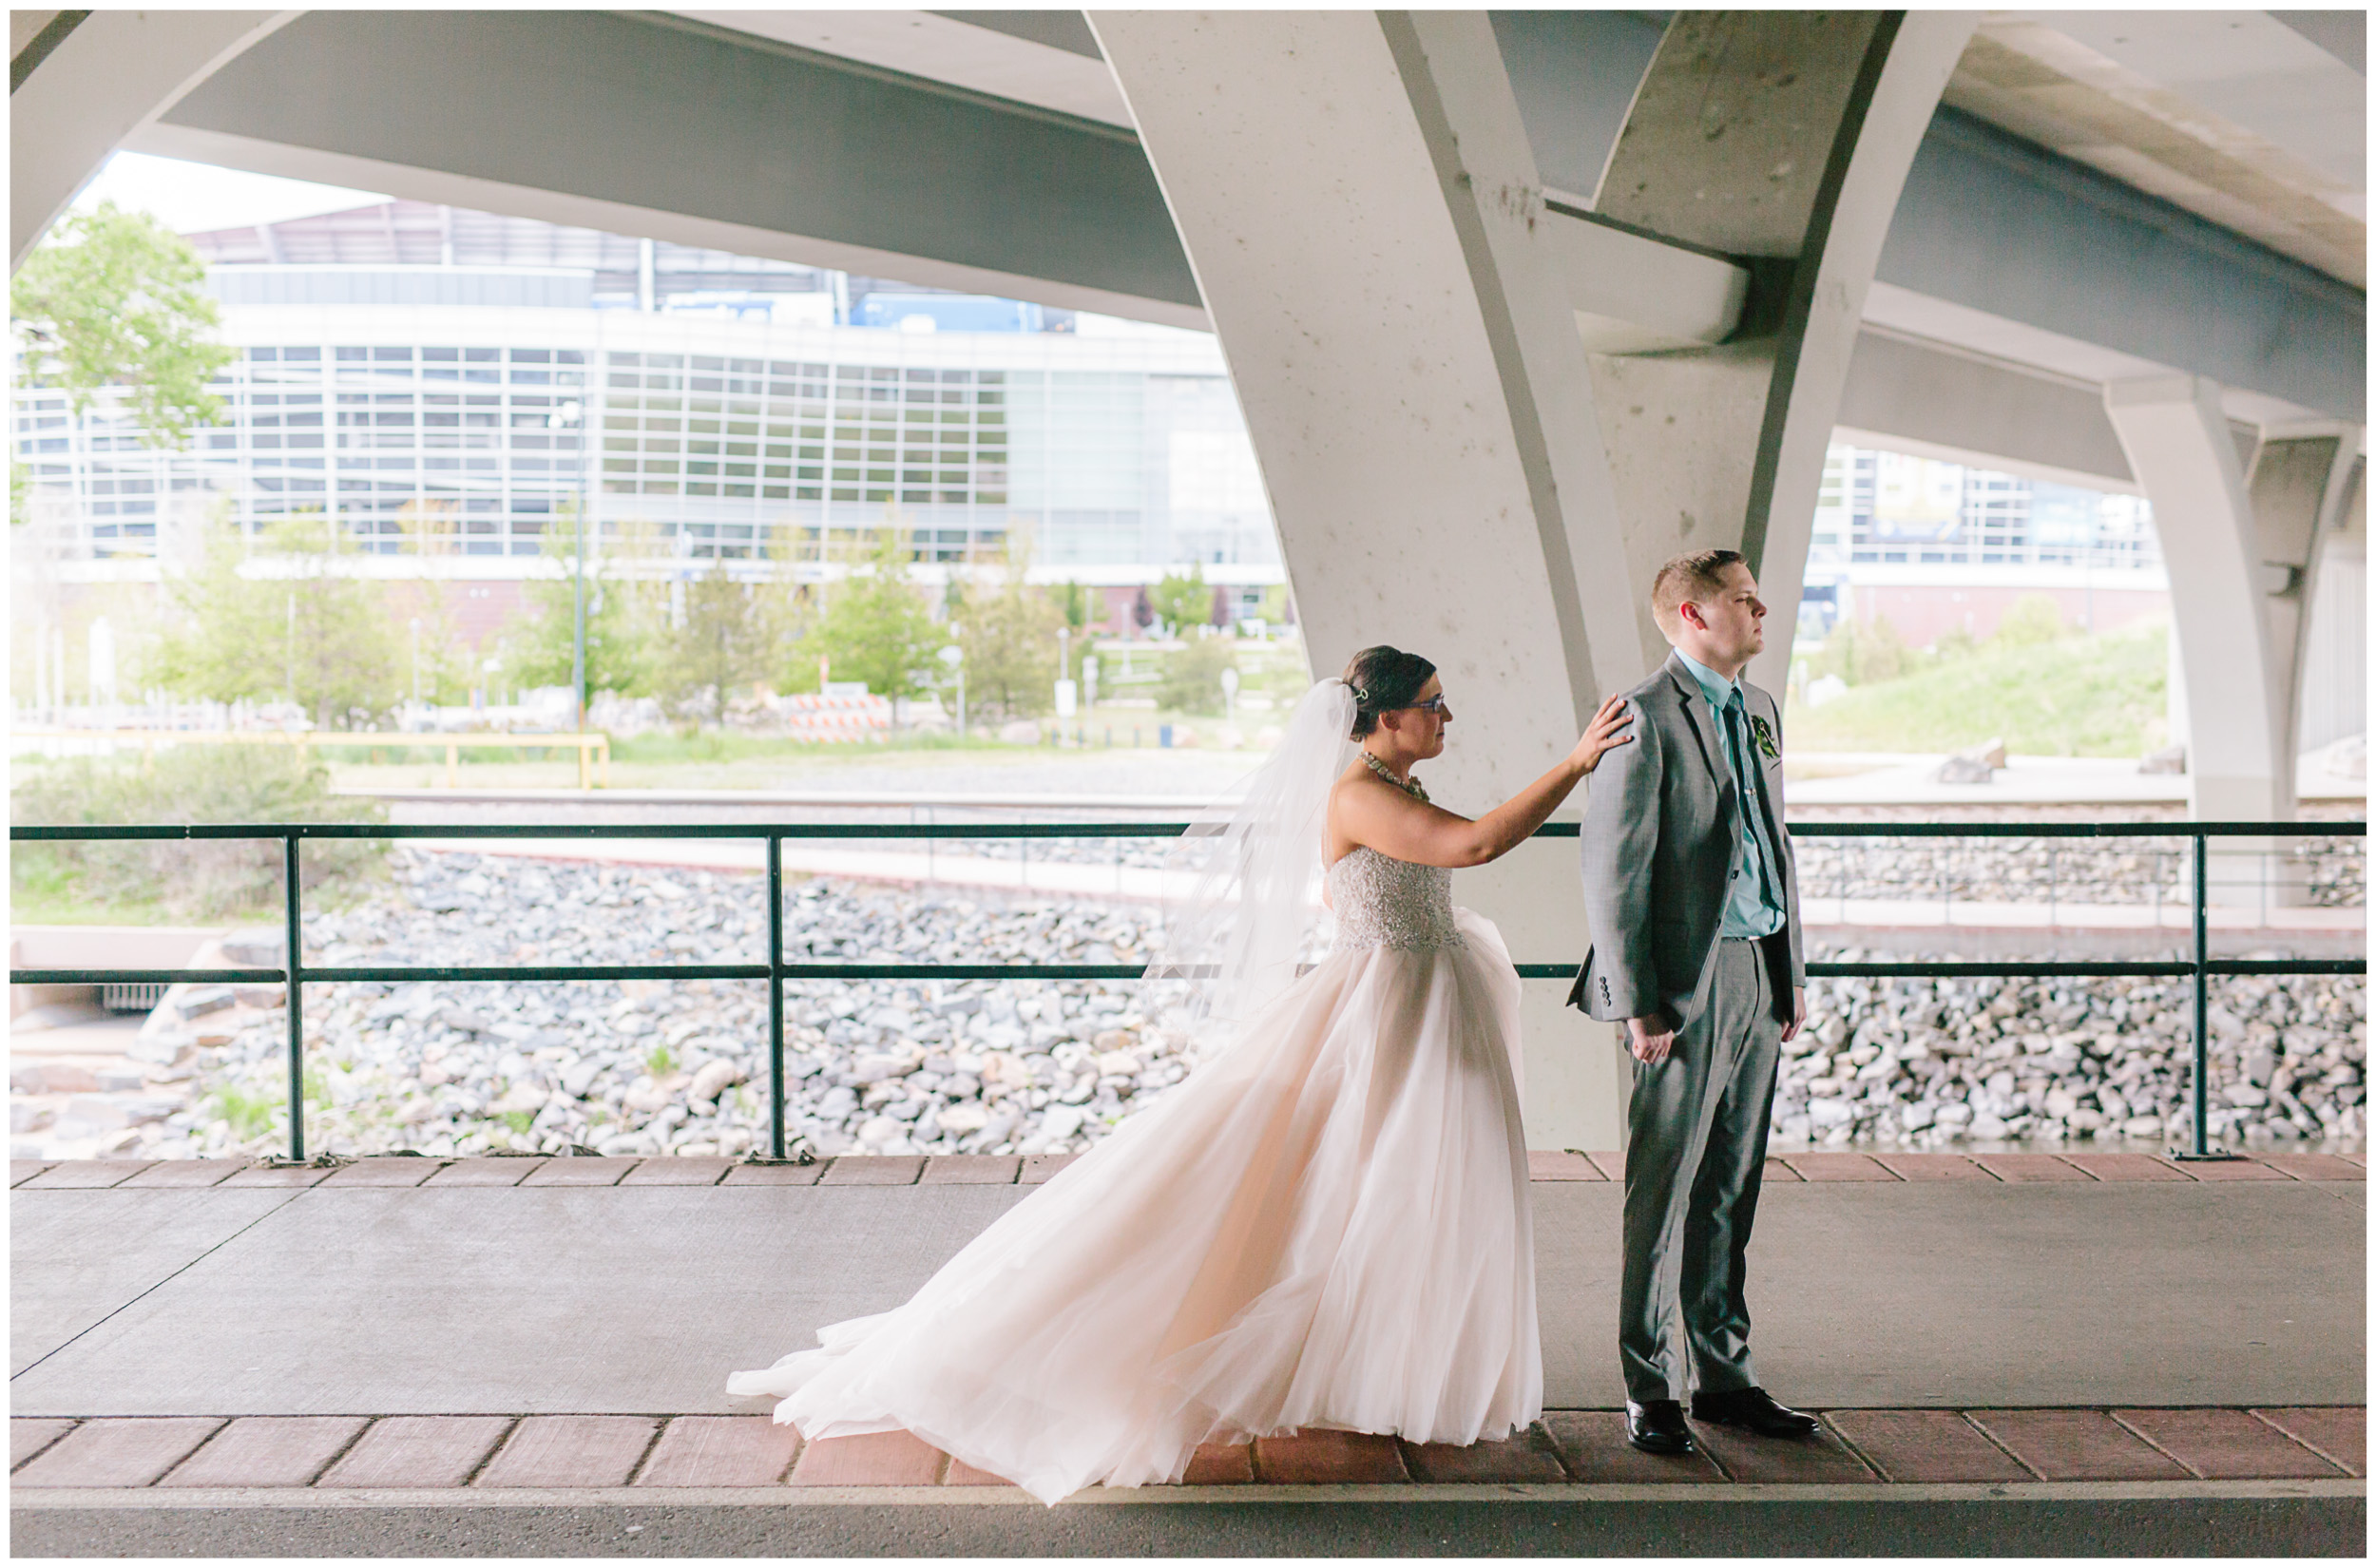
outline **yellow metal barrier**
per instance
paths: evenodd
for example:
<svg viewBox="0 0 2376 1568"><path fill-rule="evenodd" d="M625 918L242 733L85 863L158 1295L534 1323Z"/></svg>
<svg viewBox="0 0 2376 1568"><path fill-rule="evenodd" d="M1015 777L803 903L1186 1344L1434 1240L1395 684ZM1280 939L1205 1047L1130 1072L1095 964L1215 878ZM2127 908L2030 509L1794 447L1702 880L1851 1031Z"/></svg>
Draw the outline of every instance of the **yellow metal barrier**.
<svg viewBox="0 0 2376 1568"><path fill-rule="evenodd" d="M334 747L445 749L447 769L446 788L458 788L458 755L464 747L505 749L571 749L576 752L579 789L609 787L610 742L605 734L465 734L311 731L307 732L117 729L109 730L21 725L9 731L11 738L54 738L140 745L145 767L158 744L221 743Z"/></svg>

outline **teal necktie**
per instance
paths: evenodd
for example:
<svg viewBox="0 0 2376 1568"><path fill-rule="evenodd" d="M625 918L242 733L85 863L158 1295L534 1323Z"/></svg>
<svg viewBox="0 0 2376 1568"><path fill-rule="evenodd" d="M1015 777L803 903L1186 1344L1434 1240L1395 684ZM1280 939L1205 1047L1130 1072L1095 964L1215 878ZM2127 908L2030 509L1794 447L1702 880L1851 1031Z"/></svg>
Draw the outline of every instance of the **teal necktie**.
<svg viewBox="0 0 2376 1568"><path fill-rule="evenodd" d="M1768 876L1768 851L1758 827L1756 784L1751 774L1745 726L1741 721L1746 703L1736 686L1722 707L1730 759L1735 781L1744 832L1755 847L1761 896L1771 902L1771 886Z"/></svg>

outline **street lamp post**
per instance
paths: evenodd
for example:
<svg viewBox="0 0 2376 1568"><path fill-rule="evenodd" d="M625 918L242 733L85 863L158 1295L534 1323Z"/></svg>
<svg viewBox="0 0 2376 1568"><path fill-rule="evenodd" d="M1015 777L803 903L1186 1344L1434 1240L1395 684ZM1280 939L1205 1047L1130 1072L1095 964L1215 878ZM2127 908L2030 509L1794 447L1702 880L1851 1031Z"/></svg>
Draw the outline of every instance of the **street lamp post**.
<svg viewBox="0 0 2376 1568"><path fill-rule="evenodd" d="M573 605L573 655L572 686L575 717L573 730L583 735L586 724L585 592L586 540L590 494L586 469L589 443L584 426L584 404L572 398L547 418L549 430L576 429L578 432L580 487L575 521L575 556Z"/></svg>

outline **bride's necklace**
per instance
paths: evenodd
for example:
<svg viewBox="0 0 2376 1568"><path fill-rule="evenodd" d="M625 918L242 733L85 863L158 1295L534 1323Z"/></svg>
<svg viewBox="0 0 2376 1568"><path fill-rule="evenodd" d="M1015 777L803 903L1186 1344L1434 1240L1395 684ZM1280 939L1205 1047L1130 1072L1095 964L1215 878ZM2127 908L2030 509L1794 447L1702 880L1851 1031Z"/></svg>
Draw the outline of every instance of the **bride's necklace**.
<svg viewBox="0 0 2376 1568"><path fill-rule="evenodd" d="M1414 778L1399 778L1372 754L1364 749L1360 754L1363 761L1376 775L1423 803L1428 803L1428 797L1423 786Z"/></svg>

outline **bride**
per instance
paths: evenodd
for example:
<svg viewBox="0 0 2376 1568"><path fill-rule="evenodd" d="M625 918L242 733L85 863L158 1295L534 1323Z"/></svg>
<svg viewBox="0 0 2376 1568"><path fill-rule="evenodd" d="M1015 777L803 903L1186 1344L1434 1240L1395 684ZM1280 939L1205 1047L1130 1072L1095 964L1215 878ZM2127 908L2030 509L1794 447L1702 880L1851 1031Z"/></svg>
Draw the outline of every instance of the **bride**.
<svg viewBox="0 0 2376 1568"><path fill-rule="evenodd" d="M1451 714L1431 663L1384 645L1365 650L1298 704L1280 747L1221 815L1193 827L1176 858L1200 866L1196 895L1170 920L1163 957L1148 972L1194 975L1202 1065L982 1232L900 1308L824 1328L818 1347L728 1379L730 1393L776 1397L776 1417L814 1440L901 1428L1052 1503L1085 1486L1178 1482L1198 1446L1321 1426L1460 1444L1506 1436L1540 1415L1542 1390L1527 1169L1518 1085L1520 983L1494 927L1449 903L1449 868L1487 863L1524 840L1624 735L1623 699L1610 699L1565 759L1509 801L1473 821L1430 805L1409 769L1441 753ZM1332 949L1298 979L1301 946L1316 923L1315 882L1337 919Z"/></svg>

